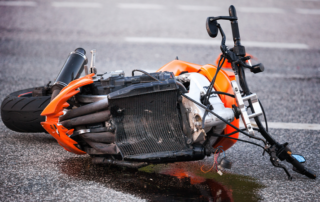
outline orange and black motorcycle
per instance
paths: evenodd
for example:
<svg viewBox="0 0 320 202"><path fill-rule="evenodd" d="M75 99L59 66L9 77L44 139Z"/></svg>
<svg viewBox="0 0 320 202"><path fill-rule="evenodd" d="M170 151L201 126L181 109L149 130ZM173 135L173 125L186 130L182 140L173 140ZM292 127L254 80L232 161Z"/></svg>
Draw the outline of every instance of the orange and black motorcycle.
<svg viewBox="0 0 320 202"><path fill-rule="evenodd" d="M88 70L86 52L82 47L71 52L54 83L41 87L19 91L11 94L4 100L1 106L1 114L4 124L9 128L18 132L49 132L67 151L79 154L88 154L92 156L93 163L112 164L136 168L150 164L200 160L208 156L223 153L238 141L242 141L257 146L270 155L270 160L275 167L282 167L291 180L290 172L280 162L285 160L293 165L293 170L313 179L317 176L301 164L305 161L302 156L293 154L289 148L288 143L280 144L268 133L267 125L263 125L259 118L265 112L256 94L250 91L246 81L245 69L249 69L253 73L263 72L264 68L262 64L250 65L250 56L246 56L245 47L241 45L236 12L234 6L229 7L229 16L207 17L206 26L209 36L215 38L220 31L222 38L220 49L222 53L217 66L208 64L204 66L178 60L173 61L160 68L157 72L151 73L136 69L132 71L132 76L126 77L123 71L113 71L98 75L95 66L95 51L92 51L91 66ZM230 49L225 45L226 37L218 20L230 20L234 43L234 47ZM215 158L215 164L218 172L231 167L231 162L224 157L219 159ZM264 145L238 138L239 133L260 141ZM233 72L221 69L225 62L231 64ZM243 129L239 128L240 118L244 124ZM87 76L79 78L84 69ZM255 133L260 133L262 138L256 136ZM133 74L140 71L140 75Z"/></svg>

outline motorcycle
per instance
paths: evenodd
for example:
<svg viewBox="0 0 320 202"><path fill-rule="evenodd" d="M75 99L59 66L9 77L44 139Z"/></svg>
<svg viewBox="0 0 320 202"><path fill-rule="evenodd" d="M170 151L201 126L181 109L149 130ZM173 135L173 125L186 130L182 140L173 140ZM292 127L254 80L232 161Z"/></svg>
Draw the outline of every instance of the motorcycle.
<svg viewBox="0 0 320 202"><path fill-rule="evenodd" d="M207 156L214 155L214 166L220 175L225 168L231 168L231 163L225 156L218 158L238 141L245 142L262 148L263 152L269 154L272 165L284 169L289 179L293 178L285 166L279 162L286 160L293 165L293 170L312 179L316 179L316 174L302 165L305 160L303 156L293 154L286 143L280 144L269 134L264 110L261 103L256 94L251 92L246 81L245 69L249 69L254 74L264 72L264 67L261 63L252 66L250 62L251 57L246 54L245 48L241 43L235 6L230 5L229 10L229 16L207 17L206 28L210 37L214 38L220 33L222 38L220 47L221 53L217 66L208 64L203 66L175 59L152 74L140 69L132 69L132 76L126 77L122 70L108 72L103 74L98 74L95 65L95 50L91 51L91 68L87 66L88 60L84 49L78 48L70 54L53 84L49 83L45 86L14 92L3 101L1 107L1 114L4 124L12 130L19 132L46 132L53 136L64 149L79 155L88 154L92 157L92 162L96 164L109 164L137 168L152 164L202 160ZM230 21L233 35L234 47L229 49L225 44L227 38L218 20L226 20ZM239 133L261 142L263 145L239 138ZM222 66L227 62L232 68L233 72L223 70ZM262 114L265 118L266 126L259 120ZM244 124L244 128L240 129L240 117ZM80 78L84 69L86 75ZM257 137L256 133L260 133L262 137ZM140 71L141 75L134 74Z"/></svg>

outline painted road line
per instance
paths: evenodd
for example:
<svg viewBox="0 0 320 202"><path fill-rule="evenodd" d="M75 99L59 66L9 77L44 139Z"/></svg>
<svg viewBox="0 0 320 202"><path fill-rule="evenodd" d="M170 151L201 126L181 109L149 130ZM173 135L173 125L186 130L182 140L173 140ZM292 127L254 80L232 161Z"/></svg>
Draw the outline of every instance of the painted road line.
<svg viewBox="0 0 320 202"><path fill-rule="evenodd" d="M296 123L292 123L274 122L268 122L268 128L275 129L285 129L302 130L320 130L320 124L314 124ZM241 119L240 121L240 129L244 129L245 127ZM251 123L253 127L257 127L256 123L255 122L251 122ZM263 126L265 126L265 122L262 122Z"/></svg>
<svg viewBox="0 0 320 202"><path fill-rule="evenodd" d="M282 79L319 79L320 77L316 76L301 75L297 74L279 74L273 73L269 73L264 75L262 74L247 74L246 77L250 77L252 78L256 77L260 78L277 79L281 78Z"/></svg>
<svg viewBox="0 0 320 202"><path fill-rule="evenodd" d="M310 124L294 123L289 123L273 122L268 122L268 126L269 128L280 129L295 129L312 130L320 130L320 124Z"/></svg>
<svg viewBox="0 0 320 202"><path fill-rule="evenodd" d="M286 12L282 9L278 8L267 8L251 7L241 7L237 8L237 11L241 12L252 13L267 13L271 14L278 13L284 13Z"/></svg>
<svg viewBox="0 0 320 202"><path fill-rule="evenodd" d="M276 14L283 14L287 12L285 9L271 7L267 8L259 7L237 7L237 12L250 13L257 13ZM181 10L192 11L221 11L225 10L224 8L211 6L207 6L189 5L178 5L177 8ZM320 15L320 9L310 9L298 8L294 10L298 13L303 14Z"/></svg>
<svg viewBox="0 0 320 202"><path fill-rule="evenodd" d="M58 7L73 8L100 8L103 6L99 3L93 2L52 2L52 6L54 7Z"/></svg>
<svg viewBox="0 0 320 202"><path fill-rule="evenodd" d="M249 7L240 7L236 10L240 12L253 13L271 13L269 14L278 13L282 13L286 12L282 9L278 8L267 8ZM181 10L194 11L221 11L226 10L220 7L206 6L188 5L178 5L177 8Z"/></svg>
<svg viewBox="0 0 320 202"><path fill-rule="evenodd" d="M161 5L155 4L137 4L133 3L135 4L127 3L120 3L122 4L118 4L117 7L123 9L164 9L165 7Z"/></svg>
<svg viewBox="0 0 320 202"><path fill-rule="evenodd" d="M177 8L181 10L194 11L221 11L222 9L221 7L205 6L189 5L178 5Z"/></svg>
<svg viewBox="0 0 320 202"><path fill-rule="evenodd" d="M127 42L142 43L146 43L167 44L183 44L202 45L220 45L221 41L216 40L194 39L172 38L165 38L145 37L126 37L125 40ZM270 48L294 49L309 49L308 45L304 44L296 43L283 43L265 42L243 41L242 42L243 45L249 47ZM226 41L227 44L233 44L233 41Z"/></svg>
<svg viewBox="0 0 320 202"><path fill-rule="evenodd" d="M302 14L309 14L316 15L320 15L320 9L296 9L296 12Z"/></svg>
<svg viewBox="0 0 320 202"><path fill-rule="evenodd" d="M296 49L309 49L308 45L304 44L296 43L280 43L264 42L260 42L246 41L242 41L242 42L245 46L252 47L258 47L269 48L273 48Z"/></svg>
<svg viewBox="0 0 320 202"><path fill-rule="evenodd" d="M0 6L37 6L37 3L32 1L0 1Z"/></svg>
<svg viewBox="0 0 320 202"><path fill-rule="evenodd" d="M194 39L190 39L172 38L164 38L146 37L126 37L125 40L126 42L143 43L149 43L168 44L185 44L204 45L220 45L221 43L220 41L214 40L208 40Z"/></svg>

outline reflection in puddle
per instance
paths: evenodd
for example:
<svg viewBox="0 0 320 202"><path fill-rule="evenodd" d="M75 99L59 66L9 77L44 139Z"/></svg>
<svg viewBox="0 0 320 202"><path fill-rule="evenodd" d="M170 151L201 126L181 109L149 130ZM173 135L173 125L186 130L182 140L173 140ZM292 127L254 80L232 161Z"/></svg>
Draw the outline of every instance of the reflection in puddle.
<svg viewBox="0 0 320 202"><path fill-rule="evenodd" d="M107 187L144 198L150 201L227 201L259 201L260 199L256 192L264 186L260 185L252 178L244 176L226 173L221 176L214 171L205 174L200 171L200 162L184 162L168 164L150 165L138 170L112 166L93 165L90 158L72 158L59 163L60 168L62 172L68 175L85 180L95 181L103 184Z"/></svg>

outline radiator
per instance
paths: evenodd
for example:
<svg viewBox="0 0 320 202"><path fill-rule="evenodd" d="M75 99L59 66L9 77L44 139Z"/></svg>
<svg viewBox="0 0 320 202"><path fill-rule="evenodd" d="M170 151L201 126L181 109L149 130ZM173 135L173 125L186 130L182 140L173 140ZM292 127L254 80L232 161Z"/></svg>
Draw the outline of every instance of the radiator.
<svg viewBox="0 0 320 202"><path fill-rule="evenodd" d="M177 107L177 90L171 90L169 91L165 91L117 99L110 100L110 109L113 122L116 128L116 143L123 157L128 158L145 154L171 152L179 151L187 149L185 137L182 131L180 124Z"/></svg>

